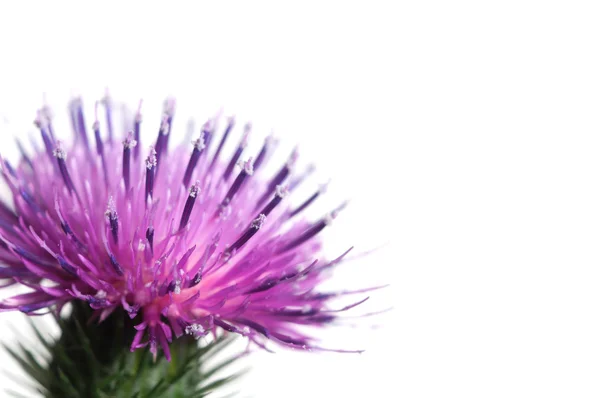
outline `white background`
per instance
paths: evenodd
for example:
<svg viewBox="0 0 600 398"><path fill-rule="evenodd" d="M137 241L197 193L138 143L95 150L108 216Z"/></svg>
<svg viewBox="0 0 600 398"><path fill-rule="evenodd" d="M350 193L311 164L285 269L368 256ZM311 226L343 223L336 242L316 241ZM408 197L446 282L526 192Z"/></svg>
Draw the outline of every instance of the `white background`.
<svg viewBox="0 0 600 398"><path fill-rule="evenodd" d="M153 129L162 97L176 94L182 114L208 115L221 106L255 122L260 135L272 128L287 146L299 141L303 159L315 159L323 177L332 176L331 205L348 196L354 203L326 234L331 255L352 244L362 251L387 243L383 249L341 270L332 284L352 287L388 283L392 286L372 296L361 312L393 306L393 310L379 317L352 320L359 328L338 328L323 335L325 346L367 349L363 355L299 353L280 350L275 355L260 352L247 360L254 370L237 385L242 397L598 397L600 393L600 211L600 9L592 1L412 2L308 2L233 4L205 7L193 2L165 2L161 5L100 2L81 5L55 1L48 5L19 2L4 3L0 8L0 112L6 120L0 133L1 153L14 157L12 134L33 130L31 122L45 92L58 115L71 93L83 93L89 106L109 85L114 96L133 104L144 97L147 129ZM11 341L8 323L22 325L21 314L0 314L3 341Z"/></svg>

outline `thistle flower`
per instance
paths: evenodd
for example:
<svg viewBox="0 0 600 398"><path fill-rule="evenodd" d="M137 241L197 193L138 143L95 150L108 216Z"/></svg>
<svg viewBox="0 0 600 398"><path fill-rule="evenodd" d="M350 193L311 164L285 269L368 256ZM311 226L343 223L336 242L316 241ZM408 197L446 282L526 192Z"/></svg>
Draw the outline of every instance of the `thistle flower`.
<svg viewBox="0 0 600 398"><path fill-rule="evenodd" d="M32 290L0 302L0 310L19 310L33 316L53 307L60 308L74 299L88 302L100 322L120 307L138 322L130 350L148 346L153 355L161 347L166 357L170 358L169 342L183 335L202 336L219 329L240 334L264 349L267 340L298 349L320 349L306 333L304 326L320 327L335 320L338 312L362 303L365 299L338 310L329 308L331 300L340 295L357 292L319 293L317 288L333 266L342 261L347 252L332 260L322 259L319 233L328 226L343 208L343 204L313 223L303 218L303 213L325 190L320 188L297 207L291 207L286 199L310 172L295 173L294 168L298 155L296 149L273 176L266 175L263 168L274 150L273 139L268 137L255 157L245 153L251 127L247 124L236 150L230 159L221 158L222 148L234 128L235 118L228 119L215 151L210 148L217 139L217 117L206 122L192 144L169 149L175 105L173 100L166 101L156 141L144 150L140 142L141 114L139 108L122 140L117 140L113 120L113 104L104 100L107 139L102 138L96 104L96 119L91 125L91 136L80 99L74 99L68 107L75 138L74 143L62 143L56 139L50 113L46 107L40 110L35 121L43 142L43 148L30 157L23 152L21 161L15 168L2 159L2 174L12 193L14 206L0 203L0 275L5 285L20 284Z"/></svg>

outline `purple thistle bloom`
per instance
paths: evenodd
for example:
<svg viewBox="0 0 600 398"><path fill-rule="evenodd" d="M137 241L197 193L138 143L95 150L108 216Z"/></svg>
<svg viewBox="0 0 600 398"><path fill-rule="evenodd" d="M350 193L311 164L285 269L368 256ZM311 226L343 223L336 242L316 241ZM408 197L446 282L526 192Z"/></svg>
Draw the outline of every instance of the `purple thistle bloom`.
<svg viewBox="0 0 600 398"><path fill-rule="evenodd" d="M45 147L30 157L25 156L15 169L2 159L2 174L13 195L14 207L0 202L0 279L5 287L16 283L31 288L31 292L0 301L0 310L16 310L35 315L47 307L61 307L72 299L85 300L95 311L100 322L120 307L139 320L130 350L148 346L155 355L159 345L169 359L169 342L185 334L199 337L219 329L243 335L264 349L267 338L291 348L316 349L314 340L303 332L303 326L321 326L335 320L338 313L364 301L336 310L329 309L330 301L340 295L358 292L318 293L316 289L325 278L328 270L343 259L348 251L332 261L320 259L321 243L318 234L337 216L343 205L313 223L302 219L302 213L325 191L321 188L294 209L287 204L287 197L307 174L293 172L297 152L271 177L262 171L272 151L272 139L268 138L255 157L244 154L251 126L245 125L243 137L231 159L220 159L221 150L236 121L229 119L215 152L210 155L210 143L216 141L216 119L208 121L192 144L168 148L175 108L173 100L166 102L156 141L144 152L140 145L141 114L138 110L122 142L116 139L111 101L104 101L108 139L102 140L97 116L92 126L93 140L89 139L81 100L76 98L69 106L75 141L70 145L56 141L48 109L42 109L35 120Z"/></svg>

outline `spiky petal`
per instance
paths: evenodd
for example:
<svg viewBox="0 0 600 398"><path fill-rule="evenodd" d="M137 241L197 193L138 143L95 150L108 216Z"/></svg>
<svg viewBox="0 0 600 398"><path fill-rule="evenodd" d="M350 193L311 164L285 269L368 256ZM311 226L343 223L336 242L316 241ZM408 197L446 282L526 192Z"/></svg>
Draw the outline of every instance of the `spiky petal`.
<svg viewBox="0 0 600 398"><path fill-rule="evenodd" d="M322 326L336 319L337 313L329 308L329 302L340 294L317 293L330 268L341 261L346 253L333 261L322 258L319 234L339 213L341 207L312 223L302 217L303 211L325 191L320 190L299 205L290 206L288 195L307 174L294 174L297 150L272 177L261 171L273 149L272 138L266 141L254 161L239 162L248 142L250 124L246 125L240 142L230 158L221 158L225 139L235 131L231 118L214 153L210 157L209 146L216 133L216 119L206 122L192 146L168 147L174 113L174 101L167 101L157 138L146 159L139 157L141 114L139 108L121 146L114 138L111 101L104 99L109 139L102 140L97 115L92 127L97 150L90 149L81 100L73 100L70 110L76 138L69 148L53 139L47 113L40 111L36 120L46 149L22 160L16 170L2 160L2 174L13 195L14 207L0 203L0 278L8 284L21 283L33 291L0 301L0 310L20 310L27 313L38 313L47 307L63 305L73 299L88 302L102 320L117 308L123 308L133 319L139 319L131 349L148 346L154 354L160 347L169 357L169 343L184 334L203 335L219 328L246 336L262 347L266 338L294 348L315 348L315 341L299 326ZM233 172L238 162L241 166L239 172Z"/></svg>

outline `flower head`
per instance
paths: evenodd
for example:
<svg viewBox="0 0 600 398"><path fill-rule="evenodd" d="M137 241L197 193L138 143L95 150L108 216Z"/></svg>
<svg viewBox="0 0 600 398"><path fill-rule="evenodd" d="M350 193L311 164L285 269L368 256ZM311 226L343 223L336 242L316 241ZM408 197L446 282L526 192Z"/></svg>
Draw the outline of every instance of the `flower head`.
<svg viewBox="0 0 600 398"><path fill-rule="evenodd" d="M306 221L301 215L325 190L318 189L299 206L291 207L286 200L307 173L294 173L294 165L298 155L296 150L274 175L269 176L263 169L274 147L269 137L254 157L244 154L252 127L245 125L243 136L230 159L223 159L220 152L234 127L235 119L229 119L214 152L210 149L217 136L217 119L212 119L203 125L199 135L191 144L169 149L175 106L174 101L166 101L156 141L143 153L140 149L141 114L138 110L120 143L114 128L112 102L105 99L107 139L101 137L97 113L92 128L93 141L89 139L81 99L72 100L69 108L75 139L70 145L56 140L49 111L41 110L35 120L45 147L30 157L24 154L16 169L2 159L2 174L12 193L14 206L0 203L0 276L6 285L18 283L33 291L0 301L0 310L16 309L34 315L49 307L60 307L72 300L83 300L96 310L100 322L120 307L140 321L130 349L148 346L155 355L159 345L169 358L169 341L183 335L202 336L217 329L242 334L263 348L267 339L295 348L315 348L314 341L303 332L302 326L321 326L336 320L336 311L329 308L328 303L338 294L317 293L317 286L327 277L325 272L341 260L345 254L332 261L322 259L319 232L328 226L344 206L335 209L315 222Z"/></svg>

